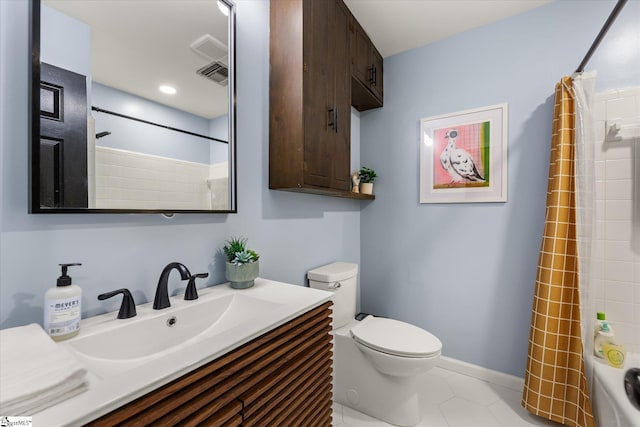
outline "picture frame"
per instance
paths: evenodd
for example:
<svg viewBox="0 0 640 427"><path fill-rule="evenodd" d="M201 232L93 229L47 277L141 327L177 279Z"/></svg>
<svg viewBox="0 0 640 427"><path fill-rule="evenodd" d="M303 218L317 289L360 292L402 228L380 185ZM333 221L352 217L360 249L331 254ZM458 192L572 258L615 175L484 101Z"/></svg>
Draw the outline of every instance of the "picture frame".
<svg viewBox="0 0 640 427"><path fill-rule="evenodd" d="M507 139L508 107L507 103L503 103L484 107L424 118L420 120L420 160L419 193L420 203L462 203L507 202Z"/></svg>

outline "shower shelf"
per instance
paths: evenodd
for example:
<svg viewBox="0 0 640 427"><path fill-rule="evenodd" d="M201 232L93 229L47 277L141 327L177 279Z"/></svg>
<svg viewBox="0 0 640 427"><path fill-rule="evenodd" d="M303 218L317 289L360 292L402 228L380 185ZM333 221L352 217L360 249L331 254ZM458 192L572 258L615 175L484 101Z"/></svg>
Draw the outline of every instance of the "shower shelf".
<svg viewBox="0 0 640 427"><path fill-rule="evenodd" d="M615 122L611 122L605 121L605 142L617 142L631 139L636 138L640 138L640 124L636 123L632 124L622 124Z"/></svg>

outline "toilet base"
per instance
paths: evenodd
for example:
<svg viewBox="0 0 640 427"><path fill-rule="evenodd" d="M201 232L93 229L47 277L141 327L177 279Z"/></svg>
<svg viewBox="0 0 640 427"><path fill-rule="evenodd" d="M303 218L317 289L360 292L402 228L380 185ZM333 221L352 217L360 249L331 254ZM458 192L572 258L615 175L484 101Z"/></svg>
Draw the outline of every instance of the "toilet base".
<svg viewBox="0 0 640 427"><path fill-rule="evenodd" d="M357 347L349 332L349 326L334 331L334 400L343 405L393 425L405 427L414 426L419 423L421 418L417 393L417 376L391 376L383 374L376 370L371 363Z"/></svg>

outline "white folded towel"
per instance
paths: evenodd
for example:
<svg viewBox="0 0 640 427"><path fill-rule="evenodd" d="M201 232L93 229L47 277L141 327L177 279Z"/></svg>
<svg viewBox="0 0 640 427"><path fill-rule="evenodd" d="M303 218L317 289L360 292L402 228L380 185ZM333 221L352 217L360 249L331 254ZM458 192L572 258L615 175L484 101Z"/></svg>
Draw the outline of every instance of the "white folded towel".
<svg viewBox="0 0 640 427"><path fill-rule="evenodd" d="M31 324L26 326L0 330L0 414L7 416L30 415L69 398L87 389L86 375L87 371L71 354L67 349L55 343L38 324Z"/></svg>

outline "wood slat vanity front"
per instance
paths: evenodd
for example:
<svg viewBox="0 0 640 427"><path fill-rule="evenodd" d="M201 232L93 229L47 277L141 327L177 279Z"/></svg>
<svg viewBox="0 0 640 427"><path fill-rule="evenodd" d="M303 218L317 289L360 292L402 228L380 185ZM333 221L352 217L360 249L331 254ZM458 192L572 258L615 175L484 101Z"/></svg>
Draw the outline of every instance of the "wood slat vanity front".
<svg viewBox="0 0 640 427"><path fill-rule="evenodd" d="M332 403L332 374L331 303L328 302L251 341L223 356L91 422L88 426L145 425L168 426L172 425L189 426L327 426L331 425Z"/></svg>

